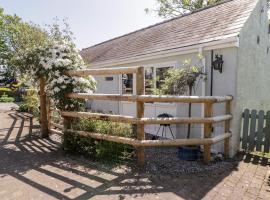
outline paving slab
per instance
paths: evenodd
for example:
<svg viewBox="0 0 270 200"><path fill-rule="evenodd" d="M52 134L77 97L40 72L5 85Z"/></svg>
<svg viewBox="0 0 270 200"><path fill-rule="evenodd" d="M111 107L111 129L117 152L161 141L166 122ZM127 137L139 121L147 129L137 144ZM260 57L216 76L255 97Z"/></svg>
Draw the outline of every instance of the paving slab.
<svg viewBox="0 0 270 200"><path fill-rule="evenodd" d="M62 151L60 144L52 138L43 139L39 137L39 131L37 122L30 119L22 114L15 111L11 110L12 104L0 104L0 198L5 200L16 199L22 200L27 199L33 199L37 200L42 199L48 200L53 199L93 199L97 200L132 199L168 199L172 200L187 199L219 199L270 199L270 181L269 160L255 157L250 155L242 155L241 158L234 168L226 169L216 172L214 171L208 174L189 174L177 176L162 174L152 174L142 173L133 170L125 166L111 166L102 164L85 159L81 157L69 155Z"/></svg>

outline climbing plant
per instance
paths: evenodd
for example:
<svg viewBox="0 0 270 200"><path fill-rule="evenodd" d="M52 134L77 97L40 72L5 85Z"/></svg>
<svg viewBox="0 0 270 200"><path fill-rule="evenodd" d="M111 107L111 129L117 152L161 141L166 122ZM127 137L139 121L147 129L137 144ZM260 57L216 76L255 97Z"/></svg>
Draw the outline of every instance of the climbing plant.
<svg viewBox="0 0 270 200"><path fill-rule="evenodd" d="M184 60L183 66L179 68L175 68L168 70L166 77L163 84L162 85L160 90L161 94L176 95L182 95L188 92L190 96L192 95L192 91L193 89L195 93L196 86L196 82L204 78L206 78L205 74L202 69L202 65L201 67L200 64L196 65L192 65L190 60L186 60L185 62ZM191 128L191 124L188 124L188 127L187 138L190 138ZM189 117L191 117L191 103L189 103L188 112ZM199 55L199 57L200 63L202 59L202 55Z"/></svg>
<svg viewBox="0 0 270 200"><path fill-rule="evenodd" d="M27 60L31 64L27 71L35 81L41 77L46 78L47 88L47 92L54 101L57 108L61 110L79 110L84 104L83 100L66 98L66 93L77 92L84 92L91 93L96 88L96 83L92 76L84 77L72 77L65 74L69 70L74 70L85 69L86 67L78 51L75 47L75 45L68 41L64 40L59 40L50 42L46 45L36 48L24 53L23 59Z"/></svg>
<svg viewBox="0 0 270 200"><path fill-rule="evenodd" d="M195 85L197 81L205 77L204 75L205 75L202 71L202 67L199 65L192 65L190 60L186 60L180 68L175 68L169 69L165 77L165 79L162 85L161 86L160 92L161 94L174 95L182 95L189 91L190 96L193 89L194 91L195 89Z"/></svg>

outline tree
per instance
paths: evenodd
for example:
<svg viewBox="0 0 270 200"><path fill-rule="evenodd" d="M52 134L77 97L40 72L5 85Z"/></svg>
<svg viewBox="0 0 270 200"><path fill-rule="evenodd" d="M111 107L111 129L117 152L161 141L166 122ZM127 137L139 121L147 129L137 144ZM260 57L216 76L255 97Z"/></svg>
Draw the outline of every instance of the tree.
<svg viewBox="0 0 270 200"><path fill-rule="evenodd" d="M193 89L195 93L195 88L196 82L200 81L201 79L205 78L205 74L202 72L202 68L201 66L193 65L192 66L191 61L185 61L182 67L180 68L175 68L168 70L167 74L163 84L161 87L161 94L170 95L182 95L188 92L189 96L193 95L191 94ZM188 127L187 138L190 138L191 128L191 124L188 124ZM189 103L189 107L188 116L191 117L191 103ZM200 61L201 62L202 57L203 56L199 55Z"/></svg>
<svg viewBox="0 0 270 200"><path fill-rule="evenodd" d="M30 69L33 70L37 66L38 62L38 58L35 56L30 57L27 55L35 55L34 52L36 52L37 48L43 48L57 41L67 41L75 47L73 40L73 34L70 30L68 23L64 19L61 23L57 18L52 25L47 25L44 27L42 27L33 23L29 23L25 22L20 18L16 15L9 15L5 14L3 9L0 7L0 65L5 66L16 75L20 74L23 75L31 74Z"/></svg>
<svg viewBox="0 0 270 200"><path fill-rule="evenodd" d="M223 0L156 0L157 5L158 6L151 11L154 11L159 17L166 18L170 18L180 16L182 15L198 9L202 8L206 6L212 5L222 1ZM151 9L147 8L145 10L146 13L150 13Z"/></svg>
<svg viewBox="0 0 270 200"><path fill-rule="evenodd" d="M18 16L14 15L6 15L1 7L0 9L0 65L7 66L11 70L16 73L21 73L28 68L30 63L27 63L26 60L22 59L25 52L35 48L43 45L47 42L48 38L47 33L40 27L34 24L30 23L23 22Z"/></svg>

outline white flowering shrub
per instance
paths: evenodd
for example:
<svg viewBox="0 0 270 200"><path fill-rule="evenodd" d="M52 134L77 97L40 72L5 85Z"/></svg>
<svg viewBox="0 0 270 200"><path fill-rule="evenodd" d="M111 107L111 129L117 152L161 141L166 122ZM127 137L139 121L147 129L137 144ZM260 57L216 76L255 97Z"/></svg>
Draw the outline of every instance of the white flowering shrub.
<svg viewBox="0 0 270 200"><path fill-rule="evenodd" d="M90 93L94 91L96 87L96 83L92 76L84 77L71 77L64 74L68 70L77 70L86 68L82 59L78 52L72 44L64 42L56 42L49 45L45 48L40 48L35 51L35 55L32 54L33 59L36 59L38 63L36 65L32 70L32 74L36 77L46 77L47 83L47 91L51 98L55 101L56 107L62 110L79 110L84 104L84 100L66 98L65 94L73 92L78 93Z"/></svg>

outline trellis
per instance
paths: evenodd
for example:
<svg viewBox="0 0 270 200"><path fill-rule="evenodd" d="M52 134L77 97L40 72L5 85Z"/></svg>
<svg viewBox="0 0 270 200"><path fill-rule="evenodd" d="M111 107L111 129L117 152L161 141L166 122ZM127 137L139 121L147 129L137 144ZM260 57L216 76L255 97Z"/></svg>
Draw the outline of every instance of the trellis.
<svg viewBox="0 0 270 200"><path fill-rule="evenodd" d="M104 94L69 93L66 97L68 98L72 98L98 100L119 101L123 101L136 102L136 117L130 116L106 114L99 113L81 112L60 111L63 118L63 125L52 122L51 117L51 109L48 115L50 120L45 119L47 115L46 112L46 106L41 106L42 128L43 128L42 132L45 137L48 133L48 131L59 134L63 132L70 131L80 135L87 136L100 140L104 140L127 144L134 146L137 150L138 162L139 166L145 164L145 158L144 147L151 147L173 146L190 145L204 145L203 161L209 164L211 157L211 146L217 142L224 141L224 148L225 156L227 157L229 153L229 142L232 135L230 131L230 120L232 119L231 108L232 96L223 96L219 97L215 96L167 96L145 95L145 82L144 67L123 67L121 68L91 69L84 70L68 71L66 74L70 76L79 76L81 77L90 75L99 76L122 74L135 74L136 80L136 95ZM102 120L132 124L136 125L137 138L136 139L82 131L70 130L70 118L85 118ZM203 138L180 139L166 140L145 140L144 126L147 124L204 124L204 131ZM180 117L158 118L148 118L144 117L144 104L149 102L194 103L203 104L204 108L203 117ZM212 137L212 125L220 122L224 123L224 133L218 136ZM216 103L225 103L225 115L213 116L213 105ZM41 104L44 104L44 92L41 91ZM57 131L53 126L63 131Z"/></svg>

